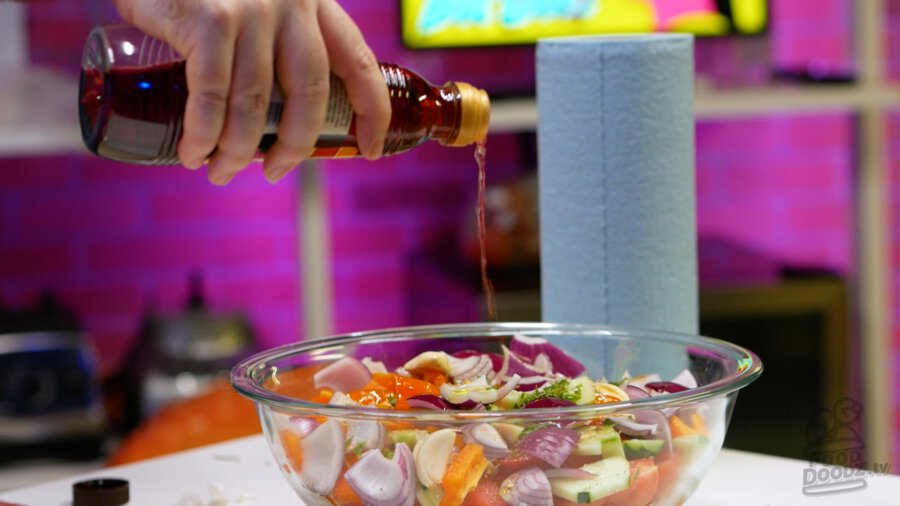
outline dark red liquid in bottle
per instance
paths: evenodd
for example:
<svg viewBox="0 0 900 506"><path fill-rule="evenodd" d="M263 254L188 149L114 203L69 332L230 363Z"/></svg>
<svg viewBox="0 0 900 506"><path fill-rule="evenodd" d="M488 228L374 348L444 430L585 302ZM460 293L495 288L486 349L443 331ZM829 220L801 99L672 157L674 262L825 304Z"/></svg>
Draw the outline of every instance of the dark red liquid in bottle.
<svg viewBox="0 0 900 506"><path fill-rule="evenodd" d="M182 121L188 94L183 60L169 63L135 67L114 67L104 72L92 66L82 71L80 101L82 135L87 146L94 154L118 160L151 165L178 164L177 145L182 133ZM451 82L443 86L435 86L410 70L394 65L382 63L381 68L390 93L392 116L384 147L384 155L406 151L429 139L438 139L442 144L456 145L469 144L486 131L488 107L486 99L472 94L470 86ZM333 75L325 126L313 152L312 157L354 156L358 153L355 133L355 118L343 83ZM282 97L279 91L273 94L267 116L267 133L259 141L260 157L277 139L277 129L283 109ZM475 124L467 129L462 109L465 99L462 89L467 91L474 114L484 113L468 123Z"/></svg>
<svg viewBox="0 0 900 506"><path fill-rule="evenodd" d="M86 69L82 73L81 85L82 131L85 142L91 151L102 156L138 163L146 161L156 164L178 164L176 148L181 135L181 119L187 98L187 90L183 61L143 67L124 67L114 68L104 73L95 68Z"/></svg>

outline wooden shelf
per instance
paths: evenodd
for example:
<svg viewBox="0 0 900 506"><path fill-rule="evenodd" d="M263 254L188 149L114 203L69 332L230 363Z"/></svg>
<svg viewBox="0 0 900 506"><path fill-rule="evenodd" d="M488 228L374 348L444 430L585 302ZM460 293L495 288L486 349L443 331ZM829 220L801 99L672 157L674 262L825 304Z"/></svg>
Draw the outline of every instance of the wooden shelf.
<svg viewBox="0 0 900 506"><path fill-rule="evenodd" d="M900 105L900 89L886 86L876 87L867 87L857 84L808 84L804 85L772 85L763 87L719 90L699 88L695 95L695 111L697 118L705 119L728 118L740 118L766 115L815 111L840 110L853 111L868 107L888 108ZM491 131L496 133L528 131L536 128L538 117L536 102L533 98L497 99L492 103Z"/></svg>

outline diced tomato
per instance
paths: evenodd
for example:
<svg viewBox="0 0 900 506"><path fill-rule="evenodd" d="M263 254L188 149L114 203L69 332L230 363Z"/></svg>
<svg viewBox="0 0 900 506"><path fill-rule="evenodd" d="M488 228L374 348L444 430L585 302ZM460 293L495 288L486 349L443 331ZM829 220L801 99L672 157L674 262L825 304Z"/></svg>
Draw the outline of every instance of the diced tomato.
<svg viewBox="0 0 900 506"><path fill-rule="evenodd" d="M641 459L630 462L630 480L628 489L609 496L605 500L602 506L647 506L652 502L659 488L660 478L658 468L652 459Z"/></svg>
<svg viewBox="0 0 900 506"><path fill-rule="evenodd" d="M680 455L676 454L670 454L656 458L656 464L658 468L659 478L659 486L656 497L659 500L668 498L674 490L682 471L682 463Z"/></svg>
<svg viewBox="0 0 900 506"><path fill-rule="evenodd" d="M506 502L500 497L500 481L491 478L489 479L483 479L465 498L461 506L508 506Z"/></svg>

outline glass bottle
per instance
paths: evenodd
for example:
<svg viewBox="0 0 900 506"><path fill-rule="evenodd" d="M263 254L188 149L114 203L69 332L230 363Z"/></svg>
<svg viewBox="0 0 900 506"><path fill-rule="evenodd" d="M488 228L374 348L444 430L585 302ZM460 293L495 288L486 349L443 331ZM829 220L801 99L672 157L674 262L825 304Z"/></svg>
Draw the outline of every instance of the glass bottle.
<svg viewBox="0 0 900 506"><path fill-rule="evenodd" d="M83 140L91 152L105 158L143 165L178 165L177 145L182 133L182 124L187 94L184 60L167 44L127 25L99 26L90 33L84 48L80 84L79 115ZM384 147L385 156L404 152L432 138L447 146L464 146L486 138L491 106L487 93L466 83L452 81L440 86L433 85L411 70L393 64L379 63L390 93L392 116ZM343 82L332 73L326 121L311 157L320 158L354 157L359 155L355 134L355 117ZM284 98L276 82L267 113L266 128L258 149L261 158L277 139L277 128L282 113Z"/></svg>

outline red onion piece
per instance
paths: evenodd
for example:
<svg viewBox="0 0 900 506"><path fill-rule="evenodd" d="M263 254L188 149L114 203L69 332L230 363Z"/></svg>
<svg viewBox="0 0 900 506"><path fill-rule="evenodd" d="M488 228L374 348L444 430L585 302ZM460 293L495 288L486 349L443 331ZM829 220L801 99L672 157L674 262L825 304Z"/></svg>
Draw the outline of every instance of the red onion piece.
<svg viewBox="0 0 900 506"><path fill-rule="evenodd" d="M627 385L633 385L642 388L646 390L646 384L651 382L655 382L662 381L661 377L657 373L646 375L642 375L635 377L629 378L626 382Z"/></svg>
<svg viewBox="0 0 900 506"><path fill-rule="evenodd" d="M547 397L532 401L524 405L523 408L527 409L534 408L550 408L572 406L576 404L565 399L553 397Z"/></svg>
<svg viewBox="0 0 900 506"><path fill-rule="evenodd" d="M560 468L556 469L548 469L543 471L548 479L558 479L556 478L579 480L587 480L596 478L596 475L582 469L576 468Z"/></svg>
<svg viewBox="0 0 900 506"><path fill-rule="evenodd" d="M305 438L301 442L301 449L303 457L303 464L298 476L301 482L310 490L321 495L328 495L332 490L339 476L343 464L344 454L344 438L341 423L335 420L328 420L314 430Z"/></svg>
<svg viewBox="0 0 900 506"><path fill-rule="evenodd" d="M658 432L658 424L654 423L646 424L639 423L632 419L627 417L611 416L608 419L615 422L620 432L635 437L646 437L654 435Z"/></svg>
<svg viewBox="0 0 900 506"><path fill-rule="evenodd" d="M485 457L491 460L502 458L509 454L510 451L505 441L498 431L491 425L486 423L468 425L463 427L462 431L465 441L469 443L476 443L482 445Z"/></svg>
<svg viewBox="0 0 900 506"><path fill-rule="evenodd" d="M385 434L385 430L382 424L373 420L352 420L347 422L347 434L346 439L350 448L358 448L368 450L380 448L384 444Z"/></svg>
<svg viewBox="0 0 900 506"><path fill-rule="evenodd" d="M453 409L464 410L477 411L485 409L484 405L470 399L461 403L457 404L451 404Z"/></svg>
<svg viewBox="0 0 900 506"><path fill-rule="evenodd" d="M510 343L510 350L528 360L532 361L541 353L546 353L554 368L554 371L562 374L570 378L574 378L582 374L585 370L584 366L561 349L550 343L545 338L527 336L520 334L514 334Z"/></svg>
<svg viewBox="0 0 900 506"><path fill-rule="evenodd" d="M335 391L344 392L348 392L360 389L366 386L372 378L372 375L363 363L352 357L347 356L334 362L314 374L314 385L316 389L324 388L328 388Z"/></svg>
<svg viewBox="0 0 900 506"><path fill-rule="evenodd" d="M670 382L686 387L688 389L693 389L698 387L697 381L691 372L687 369L685 369L674 378Z"/></svg>
<svg viewBox="0 0 900 506"><path fill-rule="evenodd" d="M550 483L543 471L536 467L531 467L512 474L505 479L500 486L500 496L507 504L517 506L553 506L553 497Z"/></svg>
<svg viewBox="0 0 900 506"><path fill-rule="evenodd" d="M630 400L645 398L649 397L649 393L642 388L636 385L626 384L624 390L628 395Z"/></svg>
<svg viewBox="0 0 900 506"><path fill-rule="evenodd" d="M320 425L316 420L302 417L290 417L288 424L288 430L301 438L304 438Z"/></svg>
<svg viewBox="0 0 900 506"><path fill-rule="evenodd" d="M434 410L448 410L453 409L453 405L441 397L429 394L424 394L411 397L407 399L407 402L410 407Z"/></svg>
<svg viewBox="0 0 900 506"><path fill-rule="evenodd" d="M645 387L651 395L657 394L676 393L688 390L688 388L677 383L662 381L657 382L651 382L646 384Z"/></svg>
<svg viewBox="0 0 900 506"><path fill-rule="evenodd" d="M504 378L517 374L523 377L540 375L542 373L524 361L523 358L518 356L507 347L503 346L503 363L497 375Z"/></svg>
<svg viewBox="0 0 900 506"><path fill-rule="evenodd" d="M344 476L350 486L367 506L411 506L415 501L415 485L416 481L413 457L411 452L405 443L400 443L395 448L395 453L393 459L389 460L377 449L369 450L363 457L347 470Z"/></svg>
<svg viewBox="0 0 900 506"><path fill-rule="evenodd" d="M528 377L525 377L520 380L519 384L516 388L516 390L521 391L532 391L546 384L549 380L548 378L541 376L532 376Z"/></svg>
<svg viewBox="0 0 900 506"><path fill-rule="evenodd" d="M662 412L654 410L642 410L634 413L634 422L647 425L654 424L657 426L657 431L653 436L665 440L665 451L670 454L673 449L672 436L667 417Z"/></svg>
<svg viewBox="0 0 900 506"><path fill-rule="evenodd" d="M576 446L580 436L579 431L554 427L545 427L532 432L519 441L517 448L538 458L557 468L563 464Z"/></svg>

